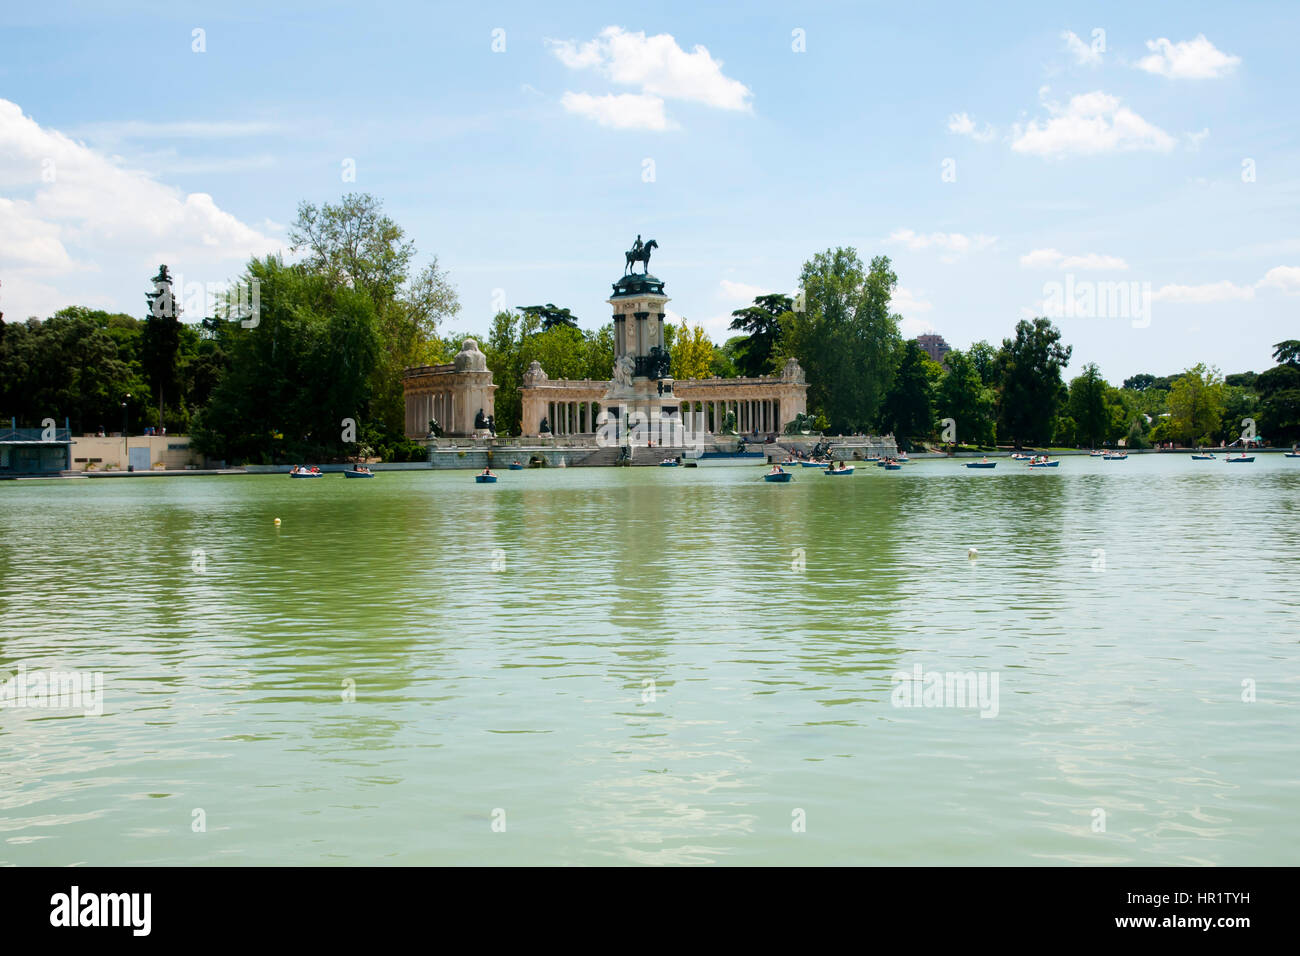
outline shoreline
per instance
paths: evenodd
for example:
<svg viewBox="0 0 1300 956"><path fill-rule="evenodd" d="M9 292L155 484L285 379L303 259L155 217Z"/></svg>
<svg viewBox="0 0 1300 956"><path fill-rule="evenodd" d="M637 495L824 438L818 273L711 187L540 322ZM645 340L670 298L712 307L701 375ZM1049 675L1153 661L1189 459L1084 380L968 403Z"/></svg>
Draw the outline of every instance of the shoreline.
<svg viewBox="0 0 1300 956"><path fill-rule="evenodd" d="M42 474L0 475L0 481L38 481L128 478L135 479L170 477L198 477L264 475L287 475L294 466L287 465L254 465L216 469L155 469L134 472L122 470L88 472L82 471ZM480 448L474 458L477 463L411 462L372 463L367 466L376 472L419 471L477 471L484 466L477 459L488 451L507 457L512 451L525 452L522 446L505 446L497 448ZM1015 452L1007 449L993 452L914 452L907 455L913 460L1010 459ZM1186 449L1132 449L1125 453L1132 456L1155 455L1189 455L1201 450ZM589 454L594 450L586 445L569 447L527 448L534 452L544 450L548 455ZM1091 456L1089 450L1067 450L1047 451L1028 448L1019 453L1047 454L1051 458ZM322 474L339 474L352 467L349 462L319 465ZM1290 448L1262 448L1249 450L1249 454L1290 454ZM1213 448L1207 452L1217 455L1240 454L1240 450ZM615 467L612 463L587 465L575 462L567 467ZM528 468L528 470L548 470L562 466L549 464L543 469ZM492 465L499 468L507 464L493 460ZM659 449L638 449L652 454ZM774 448L771 444L759 447Z"/></svg>

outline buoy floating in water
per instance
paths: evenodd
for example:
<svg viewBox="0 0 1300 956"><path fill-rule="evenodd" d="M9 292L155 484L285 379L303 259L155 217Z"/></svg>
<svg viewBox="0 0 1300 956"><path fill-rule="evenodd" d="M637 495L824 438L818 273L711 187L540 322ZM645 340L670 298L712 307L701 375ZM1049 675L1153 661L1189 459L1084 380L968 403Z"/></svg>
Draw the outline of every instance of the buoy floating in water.
<svg viewBox="0 0 1300 956"><path fill-rule="evenodd" d="M281 525L281 519L277 517L277 518L274 519L274 524L277 526Z"/></svg>
<svg viewBox="0 0 1300 956"><path fill-rule="evenodd" d="M968 558L972 560L977 559L978 555L978 551L975 547L968 548Z"/></svg>

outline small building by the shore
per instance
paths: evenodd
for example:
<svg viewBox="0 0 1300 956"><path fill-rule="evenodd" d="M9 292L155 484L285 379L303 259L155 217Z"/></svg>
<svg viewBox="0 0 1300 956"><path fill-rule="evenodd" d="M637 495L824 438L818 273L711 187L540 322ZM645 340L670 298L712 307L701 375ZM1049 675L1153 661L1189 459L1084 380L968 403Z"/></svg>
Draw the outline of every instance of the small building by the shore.
<svg viewBox="0 0 1300 956"><path fill-rule="evenodd" d="M8 429L0 429L0 476L55 474L70 469L72 441L69 428L15 428L12 424Z"/></svg>

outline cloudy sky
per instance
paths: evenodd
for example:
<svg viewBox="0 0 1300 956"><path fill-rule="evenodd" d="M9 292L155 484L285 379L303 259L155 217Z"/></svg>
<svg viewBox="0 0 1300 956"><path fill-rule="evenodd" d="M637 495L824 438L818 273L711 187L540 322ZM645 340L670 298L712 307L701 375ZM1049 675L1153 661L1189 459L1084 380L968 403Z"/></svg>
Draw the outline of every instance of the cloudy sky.
<svg viewBox="0 0 1300 956"><path fill-rule="evenodd" d="M282 248L299 200L331 201L352 190L376 193L426 257L436 254L461 294L457 331L482 333L497 307L552 302L569 307L591 328L608 319L604 300L635 234L658 240L652 271L666 282L673 311L725 339L729 312L762 291L793 291L802 261L833 244L892 257L901 283L895 301L909 335L934 329L956 346L1008 336L1018 318L1051 313L1075 349L1073 367L1095 360L1113 381L1142 370L1168 374L1205 359L1227 372L1269 367L1272 342L1300 336L1300 160L1296 51L1300 5L1167 3L1136 12L1127 4L757 4L706 11L697 3L658 3L620 14L613 5L314 3L116 4L110 15L93 3L6 4L0 14L0 308L11 321L77 303L143 315L148 279L164 261L188 283L221 283L236 276L249 256Z"/></svg>

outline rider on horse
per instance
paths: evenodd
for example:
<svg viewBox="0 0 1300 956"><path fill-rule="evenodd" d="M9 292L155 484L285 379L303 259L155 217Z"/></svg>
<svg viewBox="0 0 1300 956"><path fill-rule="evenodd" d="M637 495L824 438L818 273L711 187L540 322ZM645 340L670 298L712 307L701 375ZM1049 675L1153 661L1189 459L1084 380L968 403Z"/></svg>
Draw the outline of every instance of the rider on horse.
<svg viewBox="0 0 1300 956"><path fill-rule="evenodd" d="M632 269L633 265L638 261L643 263L648 275L648 266L651 250L657 248L657 244L653 239L643 244L640 234L638 234L632 248L626 254L625 274Z"/></svg>

